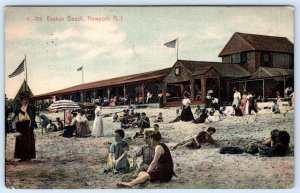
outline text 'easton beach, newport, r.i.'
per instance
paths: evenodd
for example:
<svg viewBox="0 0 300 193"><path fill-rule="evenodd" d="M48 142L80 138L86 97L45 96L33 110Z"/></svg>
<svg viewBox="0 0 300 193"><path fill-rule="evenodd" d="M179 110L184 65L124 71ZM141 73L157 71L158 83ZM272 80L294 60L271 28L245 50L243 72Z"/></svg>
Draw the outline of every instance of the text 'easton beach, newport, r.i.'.
<svg viewBox="0 0 300 193"><path fill-rule="evenodd" d="M123 17L114 15L115 16L64 16L66 17L58 16L48 16L44 17L40 16L31 16L26 18L27 21L30 22L121 22L123 21Z"/></svg>

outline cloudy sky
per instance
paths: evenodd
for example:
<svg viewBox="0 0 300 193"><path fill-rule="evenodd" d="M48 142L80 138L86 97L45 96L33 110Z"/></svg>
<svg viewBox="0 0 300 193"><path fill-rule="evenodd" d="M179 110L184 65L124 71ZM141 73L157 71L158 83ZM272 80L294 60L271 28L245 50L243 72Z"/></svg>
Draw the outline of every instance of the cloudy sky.
<svg viewBox="0 0 300 193"><path fill-rule="evenodd" d="M28 79L29 85L35 95L49 92L80 84L82 82L81 73L77 68L84 66L84 83L170 67L176 62L176 49L168 48L162 44L179 37L179 59L203 61L221 61L218 55L230 38L236 32L249 33L287 37L290 41L294 43L294 10L290 7L122 7L80 7L58 7L33 7L6 7L5 15L5 92L9 98L15 97L16 93L25 77L25 72L14 78L7 78L19 65L26 55Z"/></svg>

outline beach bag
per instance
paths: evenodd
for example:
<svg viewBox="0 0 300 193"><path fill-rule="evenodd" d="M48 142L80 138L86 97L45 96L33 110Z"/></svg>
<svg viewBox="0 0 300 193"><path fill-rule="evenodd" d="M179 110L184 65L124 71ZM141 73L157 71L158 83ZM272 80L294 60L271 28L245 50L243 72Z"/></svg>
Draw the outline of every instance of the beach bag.
<svg viewBox="0 0 300 193"><path fill-rule="evenodd" d="M244 152L241 148L237 147L224 147L220 148L220 154L228 154L226 153L231 154L240 154Z"/></svg>

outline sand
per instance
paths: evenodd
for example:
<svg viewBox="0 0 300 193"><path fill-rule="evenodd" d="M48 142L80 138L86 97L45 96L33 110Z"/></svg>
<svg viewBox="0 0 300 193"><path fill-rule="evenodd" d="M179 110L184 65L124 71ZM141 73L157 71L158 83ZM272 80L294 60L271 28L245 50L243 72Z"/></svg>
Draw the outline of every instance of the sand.
<svg viewBox="0 0 300 193"><path fill-rule="evenodd" d="M146 112L152 124L158 113L162 111L165 122L160 124L160 128L163 140L169 147L182 140L194 136L201 130L210 126L215 127L217 131L212 137L223 146L242 146L254 140L261 140L266 139L272 129L287 130L291 136L291 155L284 157L262 157L245 153L236 155L220 154L217 147L206 145L196 150L191 150L181 147L171 152L173 159L176 176L168 183L152 183L148 182L135 188L159 189L170 188L191 188L195 189L228 188L254 189L259 188L292 188L294 184L294 158L293 154L294 144L294 111L290 111L284 116L280 114L271 114L269 109L263 107L270 107L272 103L259 103L260 110L255 122L254 115L250 116L247 124L247 116L241 117L227 116L223 121L212 123L194 124L190 122L167 123L176 116L176 108L168 108L162 109L154 108L136 109L135 112ZM6 161L6 184L8 188L53 189L77 189L116 188L116 183L125 180L130 180L129 175L115 174L103 174L102 170L106 163L108 152L108 142L113 142L114 130L120 128L120 122L112 123L112 117L103 117L105 137L99 138L88 137L84 138L64 138L60 136L61 132L47 133L42 134L40 129L35 129L36 139L36 150L37 158L28 162L18 162L13 158L14 148L14 134L9 134L7 138ZM139 138L134 141L129 141L130 148L129 159L132 164L132 157L144 143L143 139ZM45 112L50 118L63 117L62 113L51 113ZM132 136L134 129L125 129L126 137ZM104 109L103 113L115 112L123 109ZM286 102L280 105L282 110L286 108ZM92 127L93 120L88 123Z"/></svg>

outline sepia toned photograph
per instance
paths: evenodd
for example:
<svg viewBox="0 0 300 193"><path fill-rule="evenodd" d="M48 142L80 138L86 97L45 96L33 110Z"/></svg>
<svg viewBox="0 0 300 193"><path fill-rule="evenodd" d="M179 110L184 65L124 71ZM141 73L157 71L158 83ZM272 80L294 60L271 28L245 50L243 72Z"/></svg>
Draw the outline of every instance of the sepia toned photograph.
<svg viewBox="0 0 300 193"><path fill-rule="evenodd" d="M5 123L5 185L7 189L291 189L295 186L294 123L295 86L294 73L295 9L291 6L90 6L59 7L19 6L5 6L4 11L4 65Z"/></svg>

